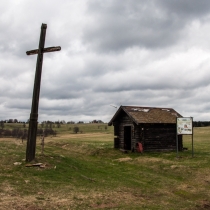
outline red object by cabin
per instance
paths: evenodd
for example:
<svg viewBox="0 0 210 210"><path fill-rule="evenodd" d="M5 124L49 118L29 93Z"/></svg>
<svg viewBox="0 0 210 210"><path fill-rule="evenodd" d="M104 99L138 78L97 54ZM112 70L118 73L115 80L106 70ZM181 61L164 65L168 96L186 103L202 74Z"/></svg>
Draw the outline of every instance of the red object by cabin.
<svg viewBox="0 0 210 210"><path fill-rule="evenodd" d="M143 151L143 147L141 143L139 142L138 141L136 148L137 146L137 152L138 152L142 153Z"/></svg>

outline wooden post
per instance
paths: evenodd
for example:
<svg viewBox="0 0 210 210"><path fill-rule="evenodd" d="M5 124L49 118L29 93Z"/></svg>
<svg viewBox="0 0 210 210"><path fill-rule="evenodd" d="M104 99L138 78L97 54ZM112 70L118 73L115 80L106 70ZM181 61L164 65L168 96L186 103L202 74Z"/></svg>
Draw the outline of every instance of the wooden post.
<svg viewBox="0 0 210 210"><path fill-rule="evenodd" d="M38 114L39 98L40 92L41 78L43 59L43 53L48 52L58 51L62 49L60 47L56 47L44 48L45 42L45 38L46 34L47 24L42 24L39 44L39 48L35 50L27 51L26 54L28 55L37 54L38 52L37 60L35 77L34 84L33 94L31 110L28 135L26 153L26 162L30 162L35 159L36 142L38 118Z"/></svg>
<svg viewBox="0 0 210 210"><path fill-rule="evenodd" d="M194 134L193 121L193 117L191 117L192 119L192 136L191 134L192 140L192 157L194 157L194 144L193 137L194 139Z"/></svg>
<svg viewBox="0 0 210 210"><path fill-rule="evenodd" d="M178 138L177 125L177 119L179 118L176 118L176 140L177 154L177 159L179 157L178 154L179 151Z"/></svg>
<svg viewBox="0 0 210 210"><path fill-rule="evenodd" d="M44 131L41 137L41 154L44 155Z"/></svg>

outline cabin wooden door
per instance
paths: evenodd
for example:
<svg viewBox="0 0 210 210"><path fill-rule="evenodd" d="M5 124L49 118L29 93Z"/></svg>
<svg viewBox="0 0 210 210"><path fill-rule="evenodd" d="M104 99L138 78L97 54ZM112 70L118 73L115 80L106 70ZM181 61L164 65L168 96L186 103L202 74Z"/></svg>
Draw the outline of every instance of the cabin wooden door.
<svg viewBox="0 0 210 210"><path fill-rule="evenodd" d="M131 126L124 126L124 149L127 150L131 150L131 134L132 134L131 130Z"/></svg>

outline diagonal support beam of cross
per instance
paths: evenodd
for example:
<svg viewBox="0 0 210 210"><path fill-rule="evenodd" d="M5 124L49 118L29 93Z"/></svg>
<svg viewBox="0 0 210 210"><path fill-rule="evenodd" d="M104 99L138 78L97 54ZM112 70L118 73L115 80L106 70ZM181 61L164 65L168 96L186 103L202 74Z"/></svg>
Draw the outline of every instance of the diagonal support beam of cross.
<svg viewBox="0 0 210 210"><path fill-rule="evenodd" d="M42 24L41 29L41 31L39 43L39 48L34 50L28 51L25 53L28 55L38 54L37 59L36 70L34 84L33 94L31 110L29 125L26 152L26 162L30 162L35 159L36 142L38 118L38 114L39 98L40 92L41 78L43 59L43 53L52 52L61 50L61 46L56 47L52 47L44 48L45 42L45 38L46 34L47 24Z"/></svg>

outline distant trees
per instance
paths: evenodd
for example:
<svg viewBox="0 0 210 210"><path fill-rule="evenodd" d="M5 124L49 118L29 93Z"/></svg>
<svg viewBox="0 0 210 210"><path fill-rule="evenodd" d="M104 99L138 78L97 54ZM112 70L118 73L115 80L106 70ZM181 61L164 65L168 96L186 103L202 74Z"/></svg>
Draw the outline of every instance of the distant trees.
<svg viewBox="0 0 210 210"><path fill-rule="evenodd" d="M40 126L43 128L46 127L50 128L54 127L58 127L58 128L62 126L60 125L69 124L85 124L85 122L80 120L76 122L71 120L72 121L67 121L63 120L52 121L47 120L45 121L40 122ZM24 124L22 123L28 124L30 120L29 118L27 121L20 121L16 119L6 119L8 120L3 120L5 124L6 123L20 123ZM89 123L95 123L101 124L105 123L101 120L91 120L93 121L89 121Z"/></svg>
<svg viewBox="0 0 210 210"><path fill-rule="evenodd" d="M66 124L65 120L61 120L60 122L59 120L57 121L52 122L54 121L45 121L41 122L41 127L44 128L44 127L47 128L51 128L55 127L60 128L62 124L63 125ZM71 124L73 124L72 122Z"/></svg>
<svg viewBox="0 0 210 210"><path fill-rule="evenodd" d="M19 121L16 119L9 119L5 120L0 120L3 121L5 123L26 123L23 121Z"/></svg>
<svg viewBox="0 0 210 210"><path fill-rule="evenodd" d="M81 133L90 132L91 126L90 127L86 126L85 122L83 121L78 121L78 124L73 121L67 121L67 123L63 120L61 121L44 121L39 123L37 130L37 136L42 135L47 136L51 135L56 136L58 132L60 132L71 131L68 133L74 133L76 134ZM16 138L27 139L28 133L28 125L26 122L14 120L15 119L11 119L9 120L0 120L0 137L12 137ZM103 121L97 121L93 121L88 123L98 123L93 126L95 130L95 126L96 127L100 130L108 131L108 128L106 123L102 124L98 124L102 122ZM200 123L196 126L207 126L207 123L200 124ZM210 121L209 124L210 126Z"/></svg>
<svg viewBox="0 0 210 210"><path fill-rule="evenodd" d="M18 123L18 120L16 119L13 120L14 123Z"/></svg>
<svg viewBox="0 0 210 210"><path fill-rule="evenodd" d="M68 121L67 124L75 124L75 122L73 121Z"/></svg>
<svg viewBox="0 0 210 210"><path fill-rule="evenodd" d="M42 121L40 125L41 127L42 128L53 128L55 123L56 122L48 121L43 121L43 123Z"/></svg>
<svg viewBox="0 0 210 210"><path fill-rule="evenodd" d="M101 123L99 124L105 123L103 121L99 120L94 120L89 123Z"/></svg>
<svg viewBox="0 0 210 210"><path fill-rule="evenodd" d="M55 122L57 128L60 128L61 127L61 123L58 121Z"/></svg>
<svg viewBox="0 0 210 210"><path fill-rule="evenodd" d="M194 121L193 123L193 127L201 127L210 126L210 121Z"/></svg>
<svg viewBox="0 0 210 210"><path fill-rule="evenodd" d="M37 135L44 135L46 137L50 135L56 136L57 135L57 131L50 128L46 128L44 129L38 129L37 131Z"/></svg>
<svg viewBox="0 0 210 210"><path fill-rule="evenodd" d="M26 129L15 128L13 129L0 130L0 136L3 137L11 137L19 139L22 139L22 142L25 138L26 140L28 135L28 130ZM48 128L43 129L41 128L42 129L37 129L37 136L40 135L44 135L45 137L51 135L56 136L57 134L56 130L55 130Z"/></svg>
<svg viewBox="0 0 210 210"><path fill-rule="evenodd" d="M1 131L0 135L3 137L11 137L19 139L22 139L23 142L23 139L27 139L28 131L27 129L22 129L24 130L17 128L13 128L15 129L9 130L10 129L2 130Z"/></svg>
<svg viewBox="0 0 210 210"><path fill-rule="evenodd" d="M84 121L78 121L77 125L78 124L84 124Z"/></svg>
<svg viewBox="0 0 210 210"><path fill-rule="evenodd" d="M26 123L24 122L19 121L19 123L17 119L11 119L7 120L1 120L0 123L0 137L11 137L19 139L27 139L28 134L28 130L26 128ZM45 121L41 123L41 129L38 128L37 132L37 136L38 135L44 134L46 136L51 135L56 136L57 134L57 132L56 131L52 129L52 126L53 122L49 121ZM5 123L14 123L18 123L22 125L22 127L17 125L9 125L9 124L6 126ZM4 128L6 127L6 129Z"/></svg>

